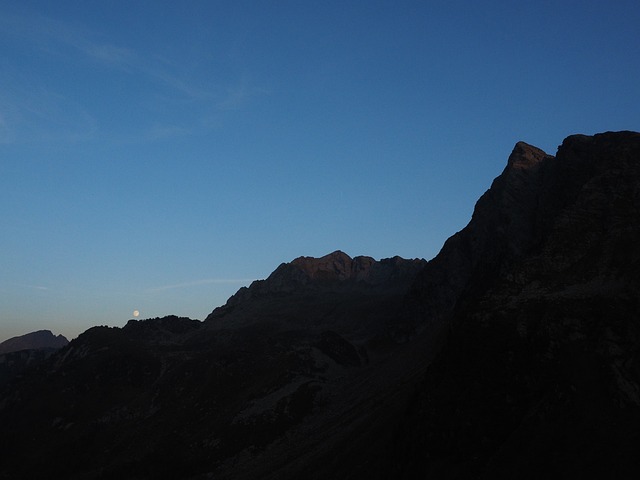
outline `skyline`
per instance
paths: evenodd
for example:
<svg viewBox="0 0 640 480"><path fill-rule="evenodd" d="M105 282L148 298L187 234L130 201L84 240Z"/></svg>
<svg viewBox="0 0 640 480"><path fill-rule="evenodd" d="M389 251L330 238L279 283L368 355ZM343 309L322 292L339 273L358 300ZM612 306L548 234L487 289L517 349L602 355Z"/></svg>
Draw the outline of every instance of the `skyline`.
<svg viewBox="0 0 640 480"><path fill-rule="evenodd" d="M525 141L553 155L565 136L615 130L640 130L640 38L640 5L630 1L536 2L325 2L321 5L302 2L191 2L187 6L166 2L94 3L21 1L0 6L0 42L5 64L0 74L0 177L1 207L0 340L46 328L71 339L93 325L123 326L138 310L142 319L173 314L202 319L237 290L299 256L321 256L339 249L352 256L433 258L447 238L467 225L476 201L504 168L515 142Z"/></svg>

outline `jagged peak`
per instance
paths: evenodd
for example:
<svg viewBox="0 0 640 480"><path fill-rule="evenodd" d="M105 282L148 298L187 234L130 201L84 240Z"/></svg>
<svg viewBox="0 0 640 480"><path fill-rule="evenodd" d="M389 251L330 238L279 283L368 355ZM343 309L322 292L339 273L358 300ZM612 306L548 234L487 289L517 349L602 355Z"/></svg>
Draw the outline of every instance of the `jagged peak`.
<svg viewBox="0 0 640 480"><path fill-rule="evenodd" d="M398 256L377 261L373 257L365 256L351 257L339 249L320 258L301 256L288 263L283 263L264 280L256 280L248 287L241 287L227 302L225 306L217 308L206 319L223 313L228 308L253 298L258 297L314 291L345 291L351 289L358 289L384 291L406 291L417 275L427 263L425 259L405 259Z"/></svg>
<svg viewBox="0 0 640 480"><path fill-rule="evenodd" d="M339 249L333 252L319 258L311 257L299 257L292 261L289 265L301 270L307 276L313 280L345 280L350 279L368 269L376 262L372 257L367 257L361 256L353 258Z"/></svg>
<svg viewBox="0 0 640 480"><path fill-rule="evenodd" d="M539 164L546 158L551 157L541 149L519 140L516 144L508 160L508 168L526 169Z"/></svg>
<svg viewBox="0 0 640 480"><path fill-rule="evenodd" d="M302 266L310 265L311 264L316 265L320 265L332 263L340 263L345 264L350 262L354 259L344 252L340 250L337 250L333 252L318 258L309 256L302 256L298 257L291 262L291 264Z"/></svg>

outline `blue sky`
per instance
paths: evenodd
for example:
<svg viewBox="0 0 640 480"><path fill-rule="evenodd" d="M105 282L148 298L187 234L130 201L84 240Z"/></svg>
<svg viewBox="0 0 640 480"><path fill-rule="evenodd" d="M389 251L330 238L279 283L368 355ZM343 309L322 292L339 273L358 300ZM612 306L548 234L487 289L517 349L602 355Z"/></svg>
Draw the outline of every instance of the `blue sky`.
<svg viewBox="0 0 640 480"><path fill-rule="evenodd" d="M238 289L300 255L320 256L339 248L353 256L433 258L446 238L466 225L477 200L503 168L514 144L521 139L552 153L567 134L640 129L640 4L636 1L300 1L20 1L0 3L0 221L0 340L42 328L73 338L92 325L123 326L137 308L142 318L176 314L202 319Z"/></svg>

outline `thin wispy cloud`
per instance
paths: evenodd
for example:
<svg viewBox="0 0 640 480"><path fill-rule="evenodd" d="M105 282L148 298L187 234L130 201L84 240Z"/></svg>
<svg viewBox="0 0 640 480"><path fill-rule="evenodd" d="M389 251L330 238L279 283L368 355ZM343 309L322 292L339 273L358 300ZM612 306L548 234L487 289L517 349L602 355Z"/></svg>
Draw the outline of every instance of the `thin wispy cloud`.
<svg viewBox="0 0 640 480"><path fill-rule="evenodd" d="M176 92L182 93L186 100L199 101L209 101L214 100L219 97L219 94L209 88L198 86L182 77L170 71L173 70L179 70L179 66L172 64L168 64L167 62L159 63L141 57L137 63L137 67L141 73Z"/></svg>
<svg viewBox="0 0 640 480"><path fill-rule="evenodd" d="M162 140L171 138L182 137L190 135L193 131L192 129L185 126L173 125L153 125L144 132L143 137L146 140Z"/></svg>
<svg viewBox="0 0 640 480"><path fill-rule="evenodd" d="M247 284L253 281L255 279L229 279L220 278L216 279L202 279L193 281L174 284L161 286L147 289L145 293L155 293L170 290L187 288L200 286L212 284Z"/></svg>
<svg viewBox="0 0 640 480"><path fill-rule="evenodd" d="M98 123L95 117L80 103L74 99L54 91L43 85L34 86L20 83L19 79L13 80L11 90L0 91L0 143L8 144L22 141L31 143L56 141L69 142L76 142L88 140L94 138L98 129ZM0 73L0 81L7 85L6 76Z"/></svg>
<svg viewBox="0 0 640 480"><path fill-rule="evenodd" d="M15 38L24 43L30 44L40 51L61 56L68 55L67 49L75 50L86 57L113 67L126 68L135 62L135 54L129 49L96 39L96 35L79 25L74 25L41 15L33 15L25 16L11 14L3 15L0 21L0 33Z"/></svg>
<svg viewBox="0 0 640 480"><path fill-rule="evenodd" d="M219 108L228 110L232 109L236 109L244 105L254 97L270 93L266 89L252 86L244 78L236 85L232 86L227 89L226 96L218 104Z"/></svg>
<svg viewBox="0 0 640 480"><path fill-rule="evenodd" d="M48 291L49 287L41 285L23 284L13 284L16 286L20 288L41 291Z"/></svg>
<svg viewBox="0 0 640 480"><path fill-rule="evenodd" d="M264 89L253 86L244 78L230 84L228 79L193 76L182 58L172 58L157 52L142 52L80 24L61 21L47 16L6 14L0 17L0 42L3 38L13 51L24 50L23 56L39 63L38 53L42 55L45 62L52 58L60 58L59 68L63 70L65 63L79 69L85 63L90 66L88 72L97 68L104 69L104 75L94 77L91 81L109 82L109 75L120 75L114 78L116 84L131 85L133 90L146 83L139 96L132 98L137 105L124 101L128 94L127 89L113 101L136 113L147 112L147 117L153 117L153 123L147 126L143 120L127 130L120 128L129 119L122 113L124 122L115 121L114 113L96 110L93 100L73 91L61 93L64 85L55 86L49 82L49 77L39 77L38 84L27 85L23 81L24 74L21 63L10 64L0 72L0 82L14 92L0 94L0 142L52 140L75 141L96 138L106 138L127 143L127 137L144 142L195 134L211 127L210 117L212 113L239 108L247 104L251 98L265 93ZM96 85L95 95L113 95L107 82L105 90Z"/></svg>
<svg viewBox="0 0 640 480"><path fill-rule="evenodd" d="M129 49L112 45L88 42L81 46L81 51L89 57L106 65L127 69L131 68L136 62L136 55Z"/></svg>

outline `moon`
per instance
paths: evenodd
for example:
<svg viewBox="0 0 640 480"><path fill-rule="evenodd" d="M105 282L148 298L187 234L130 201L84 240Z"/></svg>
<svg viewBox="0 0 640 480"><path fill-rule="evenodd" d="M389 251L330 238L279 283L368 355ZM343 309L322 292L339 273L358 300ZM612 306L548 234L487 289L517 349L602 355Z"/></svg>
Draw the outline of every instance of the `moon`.
<svg viewBox="0 0 640 480"><path fill-rule="evenodd" d="M137 317L141 314L140 313L138 310L134 310L133 312L133 316L136 317Z"/></svg>

